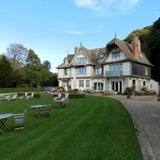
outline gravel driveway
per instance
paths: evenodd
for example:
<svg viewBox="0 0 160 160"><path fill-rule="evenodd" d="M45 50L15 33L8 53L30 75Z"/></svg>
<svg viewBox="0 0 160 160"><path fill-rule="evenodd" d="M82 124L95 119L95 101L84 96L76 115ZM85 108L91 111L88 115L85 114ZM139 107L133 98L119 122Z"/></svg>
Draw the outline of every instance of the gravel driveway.
<svg viewBox="0 0 160 160"><path fill-rule="evenodd" d="M133 96L129 99L128 99L124 96L114 96L113 98L119 99L125 106L128 111L130 114L133 120L135 127L137 130L138 139L140 144L143 155L145 160L160 160L160 102L157 102L153 96Z"/></svg>

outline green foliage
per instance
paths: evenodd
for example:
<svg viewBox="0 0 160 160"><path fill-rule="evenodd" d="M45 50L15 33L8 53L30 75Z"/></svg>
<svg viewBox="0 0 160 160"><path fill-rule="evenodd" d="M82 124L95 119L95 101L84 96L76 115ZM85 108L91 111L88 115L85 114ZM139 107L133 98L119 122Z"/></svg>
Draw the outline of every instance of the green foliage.
<svg viewBox="0 0 160 160"><path fill-rule="evenodd" d="M35 93L34 96L34 98L40 98L41 97L40 93Z"/></svg>
<svg viewBox="0 0 160 160"><path fill-rule="evenodd" d="M13 82L12 80L14 79L12 79L13 75L13 71L11 66L9 62L6 57L7 56L1 55L0 58L0 87L8 87L12 86Z"/></svg>
<svg viewBox="0 0 160 160"><path fill-rule="evenodd" d="M39 118L35 116L35 111L30 108L31 105L42 104L54 104L51 106L56 106L51 99L39 99L19 100L10 102L6 101L0 102L0 113L20 113L27 109L27 113L25 117L25 125L24 130L18 131L13 130L14 121L12 118L7 120L6 126L8 127L5 135L0 135L0 158L3 160L15 160L19 159L26 160L45 160L43 159L50 160L143 160L142 156L136 136L134 127L131 119L128 113L121 103L110 98L98 97L87 97L83 99L71 99L68 104L68 108L62 109L54 109L51 117L39 119Z"/></svg>
<svg viewBox="0 0 160 160"><path fill-rule="evenodd" d="M127 98L131 98L129 97L131 96L134 89L132 88L134 87L127 87L125 90L124 94L127 95Z"/></svg>
<svg viewBox="0 0 160 160"><path fill-rule="evenodd" d="M45 70L49 71L51 68L51 63L47 60L45 60L42 65Z"/></svg>
<svg viewBox="0 0 160 160"><path fill-rule="evenodd" d="M26 59L26 63L28 64L35 65L40 65L41 61L40 63L40 59L36 53L31 49L30 48L28 55Z"/></svg>

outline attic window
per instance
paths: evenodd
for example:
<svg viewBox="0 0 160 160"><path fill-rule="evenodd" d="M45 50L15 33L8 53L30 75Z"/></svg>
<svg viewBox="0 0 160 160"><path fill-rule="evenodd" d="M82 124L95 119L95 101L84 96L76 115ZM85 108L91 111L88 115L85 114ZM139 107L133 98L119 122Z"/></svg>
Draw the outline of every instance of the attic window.
<svg viewBox="0 0 160 160"><path fill-rule="evenodd" d="M76 60L77 64L85 64L87 60L87 58L85 57L84 57L77 58L77 62Z"/></svg>
<svg viewBox="0 0 160 160"><path fill-rule="evenodd" d="M104 56L102 54L98 56L97 59L98 63L102 63L103 61Z"/></svg>
<svg viewBox="0 0 160 160"><path fill-rule="evenodd" d="M112 54L112 60L119 60L120 58L120 51L113 51Z"/></svg>
<svg viewBox="0 0 160 160"><path fill-rule="evenodd" d="M68 59L66 57L64 60L64 64L67 65L68 63Z"/></svg>

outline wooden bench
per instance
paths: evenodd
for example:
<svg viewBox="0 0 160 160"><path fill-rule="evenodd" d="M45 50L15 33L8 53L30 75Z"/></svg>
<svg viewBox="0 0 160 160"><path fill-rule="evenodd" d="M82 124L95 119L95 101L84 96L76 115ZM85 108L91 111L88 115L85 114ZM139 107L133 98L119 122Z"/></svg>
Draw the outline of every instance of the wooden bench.
<svg viewBox="0 0 160 160"><path fill-rule="evenodd" d="M51 107L47 106L39 108L38 108L37 112L37 116L41 118L43 117L50 116L51 116L51 109L52 111Z"/></svg>
<svg viewBox="0 0 160 160"><path fill-rule="evenodd" d="M24 113L20 113L18 114L14 114L14 117L13 115L15 122L15 129L24 129L25 113L24 115Z"/></svg>

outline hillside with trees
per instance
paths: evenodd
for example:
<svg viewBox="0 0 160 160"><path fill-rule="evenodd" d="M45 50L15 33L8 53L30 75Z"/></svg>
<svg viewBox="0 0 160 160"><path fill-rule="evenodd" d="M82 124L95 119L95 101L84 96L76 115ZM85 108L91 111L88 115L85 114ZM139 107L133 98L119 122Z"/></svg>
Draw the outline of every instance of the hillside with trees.
<svg viewBox="0 0 160 160"><path fill-rule="evenodd" d="M51 63L47 60L46 59L43 63L38 56L34 51L35 50L29 49L29 50L21 44L19 44L15 43L10 45L7 49L7 53L2 55L0 55L0 87L35 87L35 88L43 86L56 86L58 85L57 78L57 74L53 73L50 71L51 67Z"/></svg>
<svg viewBox="0 0 160 160"><path fill-rule="evenodd" d="M153 23L153 25L142 28L144 29L139 29L134 31L128 35L128 37L124 40L130 43L133 37L133 36L137 35L141 41L141 44L142 50L146 55L152 64L154 65L151 70L151 74L153 79L159 82L160 82L160 17L158 20Z"/></svg>

